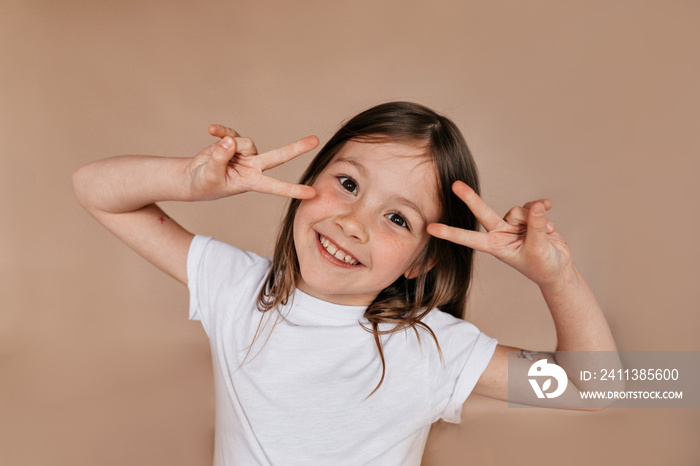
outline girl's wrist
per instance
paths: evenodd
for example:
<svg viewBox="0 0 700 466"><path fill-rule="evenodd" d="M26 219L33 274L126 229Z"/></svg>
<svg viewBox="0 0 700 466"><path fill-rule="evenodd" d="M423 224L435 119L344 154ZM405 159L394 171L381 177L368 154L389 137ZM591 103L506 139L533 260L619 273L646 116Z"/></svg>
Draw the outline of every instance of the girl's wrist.
<svg viewBox="0 0 700 466"><path fill-rule="evenodd" d="M579 286L582 278L580 272L572 260L551 280L543 283L539 283L538 285L542 293L546 295L559 295L563 293L569 292Z"/></svg>
<svg viewBox="0 0 700 466"><path fill-rule="evenodd" d="M173 179L177 180L175 186L175 194L177 198L172 200L190 202L200 200L196 195L193 183L193 163L194 158L178 158L175 168L175 174Z"/></svg>

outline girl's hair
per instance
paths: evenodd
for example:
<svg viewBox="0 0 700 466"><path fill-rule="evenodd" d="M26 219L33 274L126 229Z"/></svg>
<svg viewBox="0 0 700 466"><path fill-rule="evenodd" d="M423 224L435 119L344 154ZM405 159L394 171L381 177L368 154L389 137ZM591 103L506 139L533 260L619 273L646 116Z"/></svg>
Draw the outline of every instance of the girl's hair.
<svg viewBox="0 0 700 466"><path fill-rule="evenodd" d="M432 159L436 171L438 196L440 200L441 216L439 222L463 229L478 230L477 220L467 206L453 194L451 187L454 181L462 180L479 194L479 184L476 166L462 134L452 121L424 106L408 102L389 102L370 108L346 122L317 154L301 178L300 184L312 185L319 175L346 143L351 140L368 143L383 142L424 143L426 148L426 155ZM413 264L414 270L426 271L411 279L401 276L392 284L381 292L365 311L364 317L369 321L371 329L362 324L364 329L373 334L382 362L382 377L370 396L382 385L386 368L380 336L411 328L421 342L416 326L426 329L435 341L442 359L442 354L435 334L421 319L435 307L458 318L462 318L472 272L473 250L432 236ZM265 312L286 304L296 288L300 270L293 237L294 218L301 201L293 198L284 218L276 244L271 268L259 296L258 309ZM392 324L391 328L379 329L379 324Z"/></svg>

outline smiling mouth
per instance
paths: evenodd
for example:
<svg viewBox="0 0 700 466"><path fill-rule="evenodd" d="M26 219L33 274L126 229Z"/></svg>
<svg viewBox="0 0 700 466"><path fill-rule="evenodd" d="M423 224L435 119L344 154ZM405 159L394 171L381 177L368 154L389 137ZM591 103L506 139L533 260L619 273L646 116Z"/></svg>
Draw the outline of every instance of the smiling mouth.
<svg viewBox="0 0 700 466"><path fill-rule="evenodd" d="M319 234L317 234L319 242L328 253L336 259L350 265L361 265L359 261L351 255L344 251L338 248L329 240L323 236Z"/></svg>

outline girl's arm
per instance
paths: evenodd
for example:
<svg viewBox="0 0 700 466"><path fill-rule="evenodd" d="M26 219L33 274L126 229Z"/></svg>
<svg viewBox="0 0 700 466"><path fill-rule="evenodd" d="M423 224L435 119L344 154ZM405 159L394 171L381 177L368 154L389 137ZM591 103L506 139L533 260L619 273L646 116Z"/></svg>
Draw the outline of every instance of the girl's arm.
<svg viewBox="0 0 700 466"><path fill-rule="evenodd" d="M312 136L275 150L258 155L252 140L240 136L229 128L212 124L209 129L211 135L221 137L220 141L207 147L191 158L177 158L138 156L115 157L91 163L77 170L73 176L74 189L80 204L102 224L130 247L159 268L185 284L187 283L186 262L190 243L193 235L167 216L155 203L159 201L194 201L218 199L248 191L254 191L298 198L309 198L315 195L314 189L308 186L291 184L265 176L263 172L315 148L319 140Z"/></svg>
<svg viewBox="0 0 700 466"><path fill-rule="evenodd" d="M463 230L440 224L431 224L428 228L429 234L491 254L519 271L538 285L552 315L557 333L557 352L607 351L606 362L616 363L616 345L606 320L593 294L575 265L569 247L546 216L546 210L551 209L551 200L538 200L512 209L502 219L470 188L462 182L455 182L453 191L466 203L487 232ZM528 371L536 360L546 357L563 368L569 377L569 389L555 402L541 404L545 406L581 407L581 400L577 390L585 388L576 376L586 362L580 353L558 353L556 361L551 353L532 354L515 348L498 345L493 357L474 389L476 393L503 400L509 400L508 373L515 378L510 385L510 401L517 402L532 398L533 390L528 381Z"/></svg>

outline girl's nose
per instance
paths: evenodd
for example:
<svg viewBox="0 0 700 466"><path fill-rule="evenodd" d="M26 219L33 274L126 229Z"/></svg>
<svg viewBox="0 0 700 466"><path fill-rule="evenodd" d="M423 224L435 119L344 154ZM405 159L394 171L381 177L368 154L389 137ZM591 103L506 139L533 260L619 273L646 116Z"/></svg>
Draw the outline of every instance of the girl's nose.
<svg viewBox="0 0 700 466"><path fill-rule="evenodd" d="M346 213L336 216L336 222L341 228L346 236L354 238L361 243L365 243L367 241L368 237L366 226L359 216L355 209L353 209Z"/></svg>

